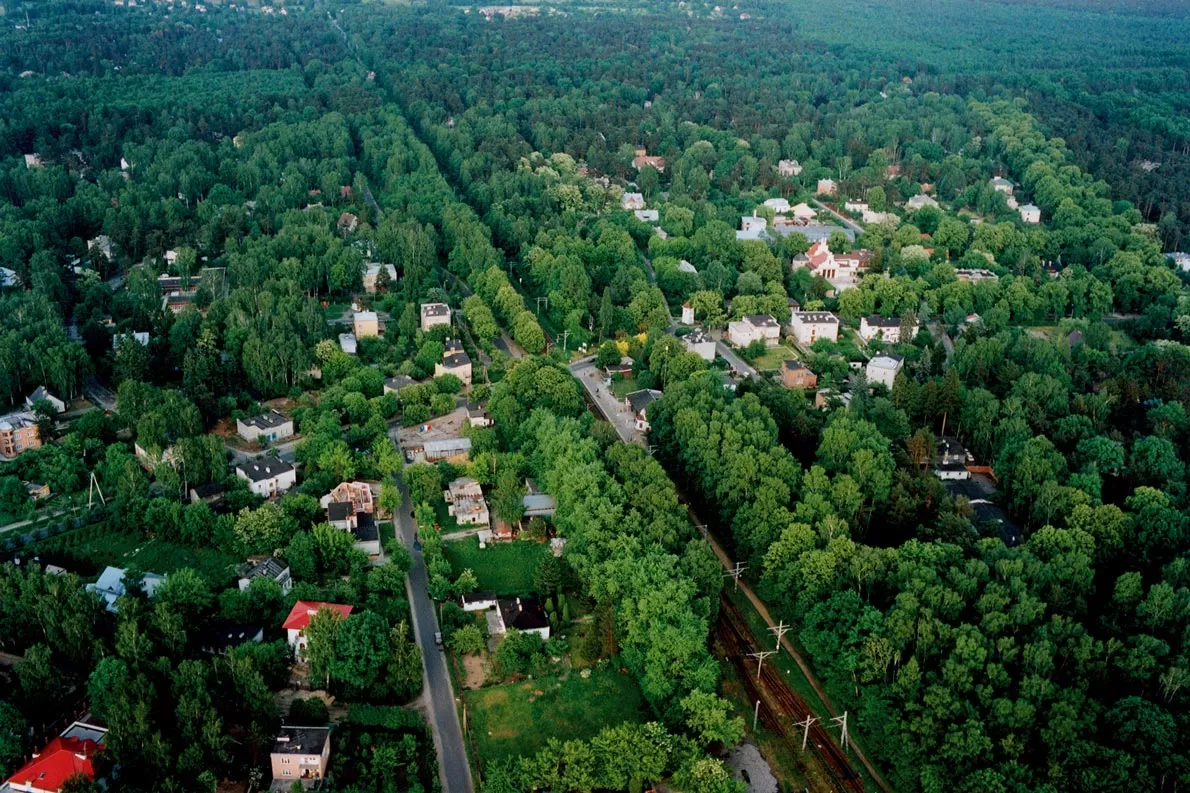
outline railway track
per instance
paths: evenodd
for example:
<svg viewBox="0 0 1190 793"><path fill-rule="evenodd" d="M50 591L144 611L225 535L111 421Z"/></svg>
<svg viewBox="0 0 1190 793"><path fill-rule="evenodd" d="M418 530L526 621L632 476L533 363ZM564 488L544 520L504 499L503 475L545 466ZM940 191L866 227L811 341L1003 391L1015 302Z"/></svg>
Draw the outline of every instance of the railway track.
<svg viewBox="0 0 1190 793"><path fill-rule="evenodd" d="M743 617L726 596L722 596L717 626L717 638L726 658L735 664L750 701L760 701L760 720L768 731L784 736L795 749L802 741L804 729L796 725L812 714L806 702L791 689L775 664L762 665L759 684L755 670L750 668L748 653L755 651ZM815 790L836 792L861 793L865 790L862 780L820 721L810 727L806 748L817 760L828 779L824 785L822 780L814 780Z"/></svg>

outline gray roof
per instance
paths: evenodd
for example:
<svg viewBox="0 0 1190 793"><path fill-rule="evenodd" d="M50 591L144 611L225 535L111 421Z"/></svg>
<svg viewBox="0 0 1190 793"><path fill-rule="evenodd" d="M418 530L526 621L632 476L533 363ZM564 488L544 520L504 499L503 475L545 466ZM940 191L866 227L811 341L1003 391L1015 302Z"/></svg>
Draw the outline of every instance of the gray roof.
<svg viewBox="0 0 1190 793"><path fill-rule="evenodd" d="M316 755L321 754L329 738L329 727L310 727L282 726L278 734L272 749L272 754L289 754Z"/></svg>
<svg viewBox="0 0 1190 793"><path fill-rule="evenodd" d="M713 340L703 329L699 328L684 336L686 343L691 345L709 342L713 342Z"/></svg>
<svg viewBox="0 0 1190 793"><path fill-rule="evenodd" d="M274 409L269 412L243 420L245 425L261 429L271 429L280 426L290 420Z"/></svg>
<svg viewBox="0 0 1190 793"><path fill-rule="evenodd" d="M470 438L448 438L443 439L427 441L423 444L423 448L426 453L438 453L455 450L463 450L470 451L472 443Z"/></svg>
<svg viewBox="0 0 1190 793"><path fill-rule="evenodd" d="M795 371L804 370L807 368L801 361L794 359L789 359L784 361L783 362L783 366L786 370Z"/></svg>
<svg viewBox="0 0 1190 793"><path fill-rule="evenodd" d="M450 309L448 305L444 303L427 303L421 305L421 315L425 317L446 316L450 313Z"/></svg>
<svg viewBox="0 0 1190 793"><path fill-rule="evenodd" d="M885 317L878 315L873 315L865 318L868 325L876 327L899 327L901 322L900 318L894 317Z"/></svg>
<svg viewBox="0 0 1190 793"><path fill-rule="evenodd" d="M553 512L556 508L556 502L553 496L546 494L528 494L523 497L523 506L526 513L535 512L542 513L547 512Z"/></svg>
<svg viewBox="0 0 1190 793"><path fill-rule="evenodd" d="M443 358L443 367L450 369L459 368L465 366L471 365L471 361L468 355L462 351L447 355Z"/></svg>
<svg viewBox="0 0 1190 793"><path fill-rule="evenodd" d="M834 324L838 324L838 318L830 312L821 312L795 311L792 315L804 322Z"/></svg>
<svg viewBox="0 0 1190 793"><path fill-rule="evenodd" d="M344 521L352 516L354 508L352 502L331 502L327 507L327 512L328 520L332 522Z"/></svg>
<svg viewBox="0 0 1190 793"><path fill-rule="evenodd" d="M770 315L748 315L743 318L755 327L765 327L776 328L780 326L775 318Z"/></svg>
<svg viewBox="0 0 1190 793"><path fill-rule="evenodd" d="M627 394L626 398L634 413L640 414L645 411L648 405L662 396L662 392L651 389L644 389Z"/></svg>
<svg viewBox="0 0 1190 793"><path fill-rule="evenodd" d="M236 471L242 471L251 481L256 482L264 481L294 470L294 466L286 461L274 458L252 461L238 465Z"/></svg>
<svg viewBox="0 0 1190 793"><path fill-rule="evenodd" d="M264 578L275 580L289 570L288 566L276 558L271 557L256 564L250 568L244 573L243 577L247 579Z"/></svg>
<svg viewBox="0 0 1190 793"><path fill-rule="evenodd" d="M413 378L406 375L399 375L385 379L385 386L392 389L397 390L415 384L416 382Z"/></svg>
<svg viewBox="0 0 1190 793"><path fill-rule="evenodd" d="M361 541L366 542L379 540L379 530L372 514L364 512L361 512L356 514L356 524L352 532L357 541Z"/></svg>

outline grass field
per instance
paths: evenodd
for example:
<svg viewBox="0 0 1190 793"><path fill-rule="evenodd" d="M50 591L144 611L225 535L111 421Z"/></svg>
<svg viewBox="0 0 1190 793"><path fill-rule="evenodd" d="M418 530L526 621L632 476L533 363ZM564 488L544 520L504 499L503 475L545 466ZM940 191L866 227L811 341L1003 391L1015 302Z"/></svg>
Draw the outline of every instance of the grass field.
<svg viewBox="0 0 1190 793"><path fill-rule="evenodd" d="M565 739L589 739L604 727L625 722L641 722L647 718L643 697L633 677L610 669L592 670L587 680L575 673L565 680L554 677L468 691L463 696L468 707L472 730L481 757L486 763L512 756L533 754L544 747L550 737Z"/></svg>
<svg viewBox="0 0 1190 793"><path fill-rule="evenodd" d="M753 367L760 371L778 370L784 360L797 359L800 357L793 349L783 345L779 345L768 349L762 355L752 362Z"/></svg>
<svg viewBox="0 0 1190 793"><path fill-rule="evenodd" d="M639 390L637 386L636 377L628 377L614 378L612 384L611 389L614 395L621 400L629 393Z"/></svg>
<svg viewBox="0 0 1190 793"><path fill-rule="evenodd" d="M444 552L456 575L469 567L477 576L479 590L489 590L501 595L527 594L534 591L533 575L543 554L548 553L548 544L518 541L491 545L481 551L477 537L472 536L459 540L444 543Z"/></svg>

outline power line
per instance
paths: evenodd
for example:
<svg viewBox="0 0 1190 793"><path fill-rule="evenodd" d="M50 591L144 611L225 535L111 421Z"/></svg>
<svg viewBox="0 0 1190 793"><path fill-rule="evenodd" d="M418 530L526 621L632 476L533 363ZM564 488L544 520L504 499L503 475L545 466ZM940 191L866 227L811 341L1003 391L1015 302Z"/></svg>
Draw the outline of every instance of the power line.
<svg viewBox="0 0 1190 793"><path fill-rule="evenodd" d="M750 653L747 655L758 659L757 682L759 684L764 659L773 655L778 651L775 650L767 650Z"/></svg>
<svg viewBox="0 0 1190 793"><path fill-rule="evenodd" d="M841 726L841 747L845 750L847 746L849 735L847 727L847 718L848 714L844 710L843 716L832 718L832 723Z"/></svg>
<svg viewBox="0 0 1190 793"><path fill-rule="evenodd" d="M735 582L735 588L738 592L739 580L743 572L747 570L748 566L744 565L740 562L736 562L734 568L724 573L724 577L732 577Z"/></svg>
<svg viewBox="0 0 1190 793"><path fill-rule="evenodd" d="M785 624L782 620L778 625L770 627L768 630L776 636L776 645L778 649L785 634L789 632L793 627Z"/></svg>
<svg viewBox="0 0 1190 793"><path fill-rule="evenodd" d="M808 732L811 726L819 721L817 718L811 715L807 715L807 717L804 721L795 723L795 726L804 728L802 750L804 751L806 748L808 737Z"/></svg>

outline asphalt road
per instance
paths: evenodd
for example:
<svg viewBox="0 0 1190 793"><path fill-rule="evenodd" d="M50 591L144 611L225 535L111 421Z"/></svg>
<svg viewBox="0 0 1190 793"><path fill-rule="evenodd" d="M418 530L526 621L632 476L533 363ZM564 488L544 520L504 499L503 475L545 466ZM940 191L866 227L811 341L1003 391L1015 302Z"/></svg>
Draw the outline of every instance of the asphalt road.
<svg viewBox="0 0 1190 793"><path fill-rule="evenodd" d="M436 607L427 590L428 578L422 554L414 544L416 531L409 492L402 481L399 486L403 501L396 515L397 535L411 552L414 561L406 579L415 637L422 651L424 671L424 697L439 759L440 777L445 793L473 793L474 789L451 681L443 652L436 646L435 635L439 630ZM396 429L391 429L390 436L396 445Z"/></svg>
<svg viewBox="0 0 1190 793"><path fill-rule="evenodd" d="M721 340L716 340L716 351L742 376L748 377L755 381L760 379L758 372L735 353L726 343Z"/></svg>
<svg viewBox="0 0 1190 793"><path fill-rule="evenodd" d="M619 436L624 442L645 445L644 435L636 430L634 418L624 406L623 402L617 399L603 384L603 373L595 366L593 357L587 357L571 364L568 368L571 373L583 386L590 401L598 406L599 413L612 423Z"/></svg>

